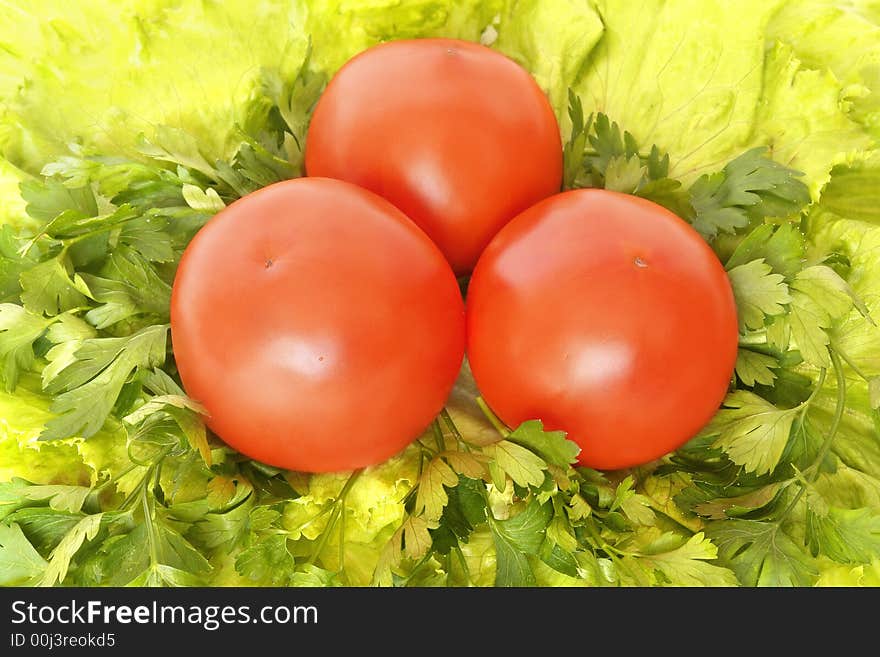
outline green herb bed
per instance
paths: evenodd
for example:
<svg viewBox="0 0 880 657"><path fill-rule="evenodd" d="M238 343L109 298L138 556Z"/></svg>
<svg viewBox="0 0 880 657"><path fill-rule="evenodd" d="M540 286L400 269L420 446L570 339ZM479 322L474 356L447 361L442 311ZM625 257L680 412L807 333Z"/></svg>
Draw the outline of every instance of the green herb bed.
<svg viewBox="0 0 880 657"><path fill-rule="evenodd" d="M880 328L880 220L880 4L874 0L717 0L474 1L184 2L133 0L105 3L5 0L0 36L0 585L571 586L880 585ZM420 440L384 464L353 473L306 475L257 464L233 451L207 432L198 406L181 390L168 333L170 291L177 261L194 232L228 203L267 184L300 175L309 115L328 78L350 57L381 40L445 35L489 44L526 67L549 96L563 129L566 188L601 187L653 199L688 220L714 248L732 281L740 317L740 348L730 392L715 419L680 451L637 469L603 473L573 466L578 447L534 420L509 430L484 408L466 366L445 410Z"/></svg>

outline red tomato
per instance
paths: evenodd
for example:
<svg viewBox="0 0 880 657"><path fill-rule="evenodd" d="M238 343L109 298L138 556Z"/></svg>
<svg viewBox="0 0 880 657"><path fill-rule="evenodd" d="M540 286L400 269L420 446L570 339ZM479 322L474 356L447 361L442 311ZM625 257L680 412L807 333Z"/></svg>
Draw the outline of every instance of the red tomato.
<svg viewBox="0 0 880 657"><path fill-rule="evenodd" d="M464 307L455 277L438 249L417 226L384 199L346 182L316 178L305 178L273 184L231 204L201 229L183 254L174 283L171 306L171 329L176 361L187 393L204 404L210 415L208 425L228 444L254 459L279 467L314 472L346 470L378 463L394 455L420 434L441 409L460 369L464 346Z"/></svg>
<svg viewBox="0 0 880 657"><path fill-rule="evenodd" d="M305 163L308 174L348 180L384 196L422 227L441 249L458 275L469 272L494 234L515 215L561 188L562 154L558 124L548 100L528 72L503 55L476 44L443 38L392 42L376 46L353 58L336 74L317 103L307 136Z"/></svg>
<svg viewBox="0 0 880 657"><path fill-rule="evenodd" d="M542 419L548 428L567 431L570 439L581 445L580 464L599 469L616 469L645 463L681 446L708 422L724 398L737 356L738 331L736 306L728 278L713 251L687 223L660 206L640 198L601 190L575 190L547 199L518 216L497 235L478 262L468 288L467 310L468 356L477 385L490 407L511 427L529 419Z"/></svg>

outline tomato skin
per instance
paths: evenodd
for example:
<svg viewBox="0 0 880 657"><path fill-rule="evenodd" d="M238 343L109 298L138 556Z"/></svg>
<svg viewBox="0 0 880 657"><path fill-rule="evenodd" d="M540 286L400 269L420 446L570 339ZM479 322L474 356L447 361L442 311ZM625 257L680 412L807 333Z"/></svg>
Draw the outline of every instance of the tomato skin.
<svg viewBox="0 0 880 657"><path fill-rule="evenodd" d="M270 185L233 203L202 228L185 250L172 288L171 331L177 366L187 393L208 408L208 425L227 443L248 456L279 467L312 472L349 470L385 461L415 439L441 409L459 371L464 349L464 306L455 277L439 250L419 228L383 198L344 182L317 178L303 178Z"/></svg>
<svg viewBox="0 0 880 657"><path fill-rule="evenodd" d="M400 40L376 46L351 59L330 82L316 105L306 139L305 166L308 174L343 179L365 187L387 198L426 231L443 252L458 275L468 273L494 234L515 215L561 188L562 150L558 124L548 100L528 72L503 55L477 44L449 39Z"/></svg>
<svg viewBox="0 0 880 657"><path fill-rule="evenodd" d="M542 419L548 429L568 431L568 437L580 445L579 464L599 469L617 469L647 463L681 446L709 421L725 396L734 369L738 343L737 311L728 277L713 251L689 225L667 210L644 199L602 190L585 189L567 192L541 202L512 220L495 238L480 259L469 284L467 302L468 359L477 384L488 405L511 427L532 418Z"/></svg>

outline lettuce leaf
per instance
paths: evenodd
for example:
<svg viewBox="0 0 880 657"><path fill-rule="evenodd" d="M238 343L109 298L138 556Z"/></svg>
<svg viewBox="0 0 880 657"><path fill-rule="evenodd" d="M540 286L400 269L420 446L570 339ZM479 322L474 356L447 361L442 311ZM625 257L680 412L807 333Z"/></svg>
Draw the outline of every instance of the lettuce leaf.
<svg viewBox="0 0 880 657"><path fill-rule="evenodd" d="M70 142L104 154L136 155L138 132L152 138L157 126L170 125L187 132L197 142L200 153L208 160L228 158L239 141L236 128L252 120L253 101L259 98L268 68L286 80L294 77L308 49L304 10L299 2L228 3L170 2L166 0L123 0L110 11L103 5L91 4L81 7L58 0L36 3L14 0L4 4L4 13L13 16L15 29L5 29L0 37L0 74L9 88L9 78L18 80L17 86L0 107L0 153L19 167L36 174L51 156L65 153Z"/></svg>
<svg viewBox="0 0 880 657"><path fill-rule="evenodd" d="M573 87L587 109L607 114L633 134L638 143L655 144L670 155L670 176L687 184L706 171L717 169L742 152L751 135L756 109L761 101L764 30L779 1L745 0L741 2L675 0L634 3L623 0L597 0L596 6L606 30L586 63L584 75Z"/></svg>
<svg viewBox="0 0 880 657"><path fill-rule="evenodd" d="M502 52L530 70L538 83L546 92L560 119L565 116L568 89L578 78L586 60L602 36L604 27L598 13L586 3L569 0L527 0L510 3L505 13L499 15L483 33L483 42Z"/></svg>
<svg viewBox="0 0 880 657"><path fill-rule="evenodd" d="M42 395L31 391L40 385L25 376L14 394L0 390L0 481L7 481L17 476L35 484L80 485L91 486L93 473L90 467L81 461L75 441L40 442L39 438L43 425L53 415L48 411L50 400Z"/></svg>
<svg viewBox="0 0 880 657"><path fill-rule="evenodd" d="M307 3L305 31L313 40L315 65L329 73L333 73L354 55L380 42L391 40L432 37L445 37L479 41L482 33L495 17L503 12L510 0L490 0L486 2L467 0L452 2L445 0L372 0L357 2L342 0L330 0L322 3Z"/></svg>
<svg viewBox="0 0 880 657"><path fill-rule="evenodd" d="M805 66L815 70L828 69L839 82L842 94L851 105L851 117L876 137L880 137L880 6L865 0L854 0L855 11L845 5L814 0L793 0L783 4L768 25L768 39L788 44Z"/></svg>
<svg viewBox="0 0 880 657"><path fill-rule="evenodd" d="M778 42L768 50L764 64L764 87L756 119L753 139L756 146L769 144L774 159L804 173L814 198L818 198L820 189L829 180L832 167L855 156L860 156L875 142L854 119L852 102L832 71L826 68L807 68L795 55L791 47Z"/></svg>

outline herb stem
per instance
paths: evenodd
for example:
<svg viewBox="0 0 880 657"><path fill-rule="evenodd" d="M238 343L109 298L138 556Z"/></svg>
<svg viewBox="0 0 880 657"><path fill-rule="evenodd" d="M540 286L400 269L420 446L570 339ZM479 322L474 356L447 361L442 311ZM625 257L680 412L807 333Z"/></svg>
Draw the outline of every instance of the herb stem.
<svg viewBox="0 0 880 657"><path fill-rule="evenodd" d="M311 554L307 562L309 564L314 564L316 560L324 549L338 521L340 516L344 510L346 497L354 484L363 472L363 468L352 472L340 492L333 506L333 510L326 526L319 537Z"/></svg>
<svg viewBox="0 0 880 657"><path fill-rule="evenodd" d="M346 515L342 512L339 522L339 531L340 537L338 555L338 571L340 578L345 578L345 537Z"/></svg>
<svg viewBox="0 0 880 657"><path fill-rule="evenodd" d="M465 581L467 582L467 586L470 587L472 583L470 575L470 571L463 553L460 546L456 546L450 552L454 552L461 567L465 577Z"/></svg>
<svg viewBox="0 0 880 657"><path fill-rule="evenodd" d="M810 467L811 473L806 477L809 482L815 481L818 475L819 467L828 454L833 444L833 440L837 433L840 425L845 408L846 394L846 380L842 365L840 355L832 349L831 353L831 359L835 374L837 389L837 396L835 409L830 428L828 433L816 458Z"/></svg>
<svg viewBox="0 0 880 657"><path fill-rule="evenodd" d="M465 441L461 433L446 407L445 407L440 411L440 416L456 439L461 442L465 442Z"/></svg>
<svg viewBox="0 0 880 657"><path fill-rule="evenodd" d="M419 561L412 569L408 575L402 580L401 585L404 587L408 585L411 579L415 576L419 569L421 569L431 556L430 549Z"/></svg>
<svg viewBox="0 0 880 657"><path fill-rule="evenodd" d="M830 428L815 459L805 470L806 475L803 481L798 481L800 488L795 496L786 508L782 512L777 520L777 524L781 524L784 519L790 514L802 498L806 491L808 485L815 481L818 476L819 468L831 449L835 437L838 431L845 407L846 395L846 381L840 358L836 350L830 350L830 354L837 384L837 397L835 409ZM823 369L815 390L821 389L821 383L824 378L825 370ZM817 392L814 392L805 403L810 402Z"/></svg>
<svg viewBox="0 0 880 657"><path fill-rule="evenodd" d="M820 368L819 375L815 385L808 398L805 400L797 407L800 411L800 418L802 424L804 419L804 418L810 406L823 387L827 374L826 368Z"/></svg>
<svg viewBox="0 0 880 657"><path fill-rule="evenodd" d="M833 346L833 352L837 354L860 378L866 381L871 380L855 363L850 357L835 344Z"/></svg>
<svg viewBox="0 0 880 657"><path fill-rule="evenodd" d="M149 477L151 473L147 473L141 483L140 495L146 528L151 565L157 565L160 563L159 558L159 550L158 541L153 523L153 515L152 510L148 496L148 487L144 483Z"/></svg>
<svg viewBox="0 0 880 657"><path fill-rule="evenodd" d="M438 419L436 418L432 421L431 426L433 435L438 452L438 453L442 453L445 449L445 443L443 433Z"/></svg>
<svg viewBox="0 0 880 657"><path fill-rule="evenodd" d="M475 400L477 404L485 416L497 431L506 439L511 433L507 426L498 418L485 402L481 396L477 396Z"/></svg>
<svg viewBox="0 0 880 657"><path fill-rule="evenodd" d="M117 482L123 477L132 472L135 468L144 467L135 463L133 463L128 467L121 472L109 478L105 481L95 486L94 491L100 491L105 487L112 483Z"/></svg>
<svg viewBox="0 0 880 657"><path fill-rule="evenodd" d="M767 339L766 332L760 332L758 333L752 333L745 335L740 335L738 344L741 346L750 346L767 345Z"/></svg>

